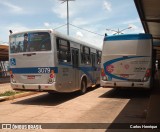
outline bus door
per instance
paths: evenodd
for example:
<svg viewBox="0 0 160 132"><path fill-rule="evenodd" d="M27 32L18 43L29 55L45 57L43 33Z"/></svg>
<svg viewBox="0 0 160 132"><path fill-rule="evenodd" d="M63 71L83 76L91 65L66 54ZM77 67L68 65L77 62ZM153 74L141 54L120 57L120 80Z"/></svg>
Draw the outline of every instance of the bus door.
<svg viewBox="0 0 160 132"><path fill-rule="evenodd" d="M96 83L96 71L97 69L95 65L95 60L96 54L91 53L93 54L91 54L92 60L92 77L94 82L91 83Z"/></svg>
<svg viewBox="0 0 160 132"><path fill-rule="evenodd" d="M73 80L73 84L74 88L78 88L79 84L79 69L78 71L79 63L79 49L72 49L72 59L73 73L73 77L72 75Z"/></svg>

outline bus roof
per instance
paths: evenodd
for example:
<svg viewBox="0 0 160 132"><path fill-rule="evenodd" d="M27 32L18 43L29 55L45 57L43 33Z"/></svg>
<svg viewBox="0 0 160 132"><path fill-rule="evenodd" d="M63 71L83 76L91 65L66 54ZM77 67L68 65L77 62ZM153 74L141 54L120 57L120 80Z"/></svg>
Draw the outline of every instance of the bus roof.
<svg viewBox="0 0 160 132"><path fill-rule="evenodd" d="M104 41L110 41L125 40L141 40L148 39L152 39L152 35L150 34L124 34L120 35L115 35L109 36L105 36Z"/></svg>
<svg viewBox="0 0 160 132"><path fill-rule="evenodd" d="M75 38L61 33L53 30L53 33L58 36L61 37L62 37L69 40L77 43L81 43L83 45L96 49L101 51L103 49L101 48L100 48L91 44L80 40Z"/></svg>
<svg viewBox="0 0 160 132"><path fill-rule="evenodd" d="M101 48L100 48L91 44L88 43L80 40L67 35L63 34L52 29L33 29L35 30L30 30L21 32L17 32L10 35L10 36L22 33L31 32L44 32L42 31L47 32L54 32L52 33L59 37L62 37L66 39L77 43L81 43L83 45L96 49L101 51L103 49Z"/></svg>

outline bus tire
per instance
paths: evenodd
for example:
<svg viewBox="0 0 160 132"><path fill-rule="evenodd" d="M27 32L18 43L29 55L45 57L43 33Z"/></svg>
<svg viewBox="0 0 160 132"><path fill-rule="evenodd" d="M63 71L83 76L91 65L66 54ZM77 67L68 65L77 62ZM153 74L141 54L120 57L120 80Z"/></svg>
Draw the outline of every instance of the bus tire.
<svg viewBox="0 0 160 132"><path fill-rule="evenodd" d="M81 85L80 94L82 94L82 95L86 93L87 89L87 83L84 78L81 82Z"/></svg>
<svg viewBox="0 0 160 132"><path fill-rule="evenodd" d="M150 81L150 89L152 90L154 87L154 78L152 77Z"/></svg>
<svg viewBox="0 0 160 132"><path fill-rule="evenodd" d="M58 92L53 91L48 91L48 94L52 95Z"/></svg>

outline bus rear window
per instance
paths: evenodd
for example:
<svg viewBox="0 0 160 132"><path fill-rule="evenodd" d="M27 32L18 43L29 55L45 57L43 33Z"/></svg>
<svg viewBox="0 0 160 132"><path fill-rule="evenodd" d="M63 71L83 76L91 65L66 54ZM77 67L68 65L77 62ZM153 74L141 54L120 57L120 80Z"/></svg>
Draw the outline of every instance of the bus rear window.
<svg viewBox="0 0 160 132"><path fill-rule="evenodd" d="M10 41L10 52L13 53L27 52L40 51L47 51L51 50L51 41L49 33L45 32L34 32L30 33L27 33L19 34L11 36Z"/></svg>

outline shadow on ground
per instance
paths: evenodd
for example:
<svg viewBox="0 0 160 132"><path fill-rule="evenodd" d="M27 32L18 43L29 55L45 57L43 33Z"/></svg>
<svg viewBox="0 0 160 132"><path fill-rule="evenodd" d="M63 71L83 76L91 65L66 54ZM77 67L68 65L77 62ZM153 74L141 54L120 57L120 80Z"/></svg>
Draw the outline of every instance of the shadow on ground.
<svg viewBox="0 0 160 132"><path fill-rule="evenodd" d="M149 97L151 92L150 90L140 89L135 90L137 89L120 89L116 88L118 89L113 89L100 96L100 98L120 98L124 99L122 98L126 99L139 98Z"/></svg>
<svg viewBox="0 0 160 132"><path fill-rule="evenodd" d="M115 121L111 122L113 124L110 124L109 129L105 130L108 132L123 132L134 131L138 132L142 130L136 129L137 130L125 129L122 128L129 128L130 126L130 124L137 123L144 123L146 119L146 111L148 107L148 104L151 91L150 90L146 90L142 89L141 90L129 89L113 89L100 96L100 98L112 98L125 99L129 99L128 103L125 106L122 110L114 120ZM119 123L123 123L124 124L119 124ZM121 129L116 129L119 128Z"/></svg>
<svg viewBox="0 0 160 132"><path fill-rule="evenodd" d="M35 95L34 97L32 96L33 97L29 97L26 99L22 99L24 100L17 101L11 104L15 104L30 105L39 105L50 106L54 106L59 105L68 101L76 98L80 96L84 96L82 95L80 95L79 92L74 92L72 93L54 93L50 94L46 93L43 94L43 93L39 95ZM86 95L89 91L90 92L94 90L98 88L88 88L87 91Z"/></svg>
<svg viewBox="0 0 160 132"><path fill-rule="evenodd" d="M134 89L128 90L123 90L113 89L99 97L104 98L117 98L126 99L130 99L128 103L127 104L110 125L109 128L111 129L107 129L106 132L126 132L130 131L136 132L153 131L150 129L123 129L126 128L130 128L131 123L132 124L135 125L139 123L147 123L147 113L151 106L148 105L152 103L150 99L153 94L156 93L158 94L159 93L155 90L159 89L159 76L158 71L155 75L155 79L151 90L146 90L142 89L138 90ZM122 129L117 129L116 127L117 123L120 128ZM160 130L152 130L157 132ZM157 109L157 107L153 108L156 109ZM124 124L119 124L122 123ZM156 117L157 119L157 116ZM136 124L133 124L134 123Z"/></svg>

